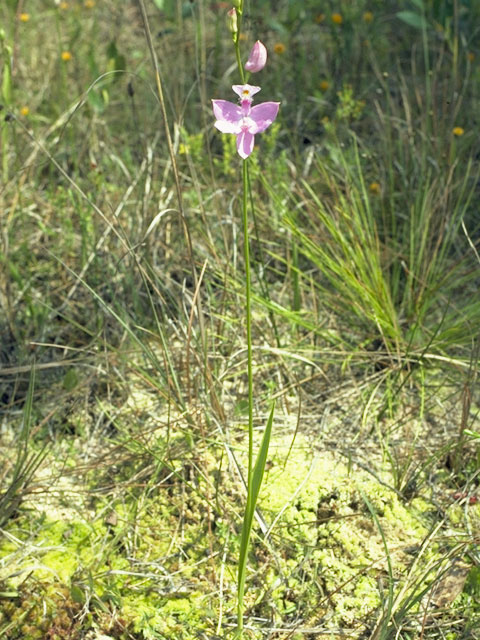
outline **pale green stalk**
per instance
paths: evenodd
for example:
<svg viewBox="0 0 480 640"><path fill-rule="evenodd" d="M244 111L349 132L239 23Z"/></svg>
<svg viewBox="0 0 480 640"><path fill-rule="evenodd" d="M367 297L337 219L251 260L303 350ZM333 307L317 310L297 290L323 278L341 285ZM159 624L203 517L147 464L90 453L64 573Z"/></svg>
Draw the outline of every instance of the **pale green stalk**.
<svg viewBox="0 0 480 640"><path fill-rule="evenodd" d="M256 504L264 473L273 420L274 407L272 406L255 464L253 464L253 372L251 312L251 276L249 246L248 219L248 200L251 193L247 159L243 159L242 172L242 187L243 191L242 206L244 245L245 279L246 310L247 353L248 398L248 461L247 484L247 499L242 527L238 572L237 599L237 628L236 637L240 640L243 636L244 595L248 552ZM237 9L237 31L234 35L234 41L237 64L242 83L245 83L245 75L241 60L239 43L243 9L243 1Z"/></svg>
<svg viewBox="0 0 480 640"><path fill-rule="evenodd" d="M238 569L238 607L237 611L239 636L241 636L243 627L243 610L246 564L246 557L250 540L251 522L248 527L248 518L252 508L253 443L253 391L252 358L251 319L251 282L248 229L248 208L247 204L248 188L248 159L244 159L242 169L243 194L242 211L244 239L245 284L246 302L247 359L248 393L248 464L247 487L247 499L242 530L242 541L240 559ZM242 553L244 550L244 558Z"/></svg>
<svg viewBox="0 0 480 640"><path fill-rule="evenodd" d="M252 360L251 321L251 281L248 228L248 158L243 160L242 167L242 211L244 239L245 284L246 302L247 359L248 395L248 460L247 483L247 503L245 508L238 570L237 599L237 628L238 638L242 638L243 630L244 597L247 555L251 531L251 524L248 528L248 515L251 509L252 495L253 437L253 395ZM243 84L245 80L239 47L243 8L243 1L237 9L237 31L234 35L235 52L238 70Z"/></svg>
<svg viewBox="0 0 480 640"><path fill-rule="evenodd" d="M12 47L5 42L6 35L2 28L0 31L0 41L2 45L2 51L4 59L3 68L3 72L1 88L1 96L5 107L9 109L12 102L12 79L11 75L12 57ZM0 126L0 139L2 150L2 173L4 185L8 182L9 176L9 153L10 131L10 125L8 120L8 116L4 116Z"/></svg>

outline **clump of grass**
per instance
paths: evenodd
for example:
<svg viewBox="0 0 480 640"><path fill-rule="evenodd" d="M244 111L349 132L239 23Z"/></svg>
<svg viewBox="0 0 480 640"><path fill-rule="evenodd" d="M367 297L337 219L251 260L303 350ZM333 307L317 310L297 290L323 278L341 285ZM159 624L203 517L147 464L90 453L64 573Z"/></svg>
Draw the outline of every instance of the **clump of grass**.
<svg viewBox="0 0 480 640"><path fill-rule="evenodd" d="M47 454L47 444L36 451L31 445L32 435L34 385L35 377L35 369L33 365L29 385L24 404L22 421L15 443L9 445L15 452L15 458L9 464L6 455L4 458L6 463L2 473L2 486L5 487L0 494L0 528L6 525L9 520L17 513L23 500L28 494L29 489L37 471Z"/></svg>

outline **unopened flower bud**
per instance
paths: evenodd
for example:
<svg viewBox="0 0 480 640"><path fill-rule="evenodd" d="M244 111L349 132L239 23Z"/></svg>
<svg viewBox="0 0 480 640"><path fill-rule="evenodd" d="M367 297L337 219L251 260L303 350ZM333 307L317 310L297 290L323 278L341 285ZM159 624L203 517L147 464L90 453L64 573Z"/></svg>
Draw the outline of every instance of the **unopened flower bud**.
<svg viewBox="0 0 480 640"><path fill-rule="evenodd" d="M233 8L227 12L227 15L228 27L233 36L234 36L238 33L237 16L236 10L237 9Z"/></svg>
<svg viewBox="0 0 480 640"><path fill-rule="evenodd" d="M250 72L254 73L260 71L265 66L267 59L267 50L265 46L258 39L253 46L249 56L248 60L245 65L245 69Z"/></svg>

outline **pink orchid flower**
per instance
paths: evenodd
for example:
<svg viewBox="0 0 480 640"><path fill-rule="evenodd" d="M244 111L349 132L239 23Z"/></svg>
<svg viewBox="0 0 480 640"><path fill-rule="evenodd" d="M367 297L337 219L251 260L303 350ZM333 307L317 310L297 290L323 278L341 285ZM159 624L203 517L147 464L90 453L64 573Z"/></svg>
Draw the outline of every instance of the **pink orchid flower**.
<svg viewBox="0 0 480 640"><path fill-rule="evenodd" d="M260 87L245 84L243 85L233 85L232 89L240 97L240 106L225 100L212 100L214 114L216 118L215 126L220 132L235 134L237 138L236 143L238 153L244 160L250 155L254 147L254 138L255 134L263 132L270 126L277 116L280 102L264 102L252 107L253 95L260 91Z"/></svg>
<svg viewBox="0 0 480 640"><path fill-rule="evenodd" d="M265 66L267 59L267 50L261 41L257 40L253 46L250 53L249 57L245 65L245 69L250 72L255 73L261 70Z"/></svg>

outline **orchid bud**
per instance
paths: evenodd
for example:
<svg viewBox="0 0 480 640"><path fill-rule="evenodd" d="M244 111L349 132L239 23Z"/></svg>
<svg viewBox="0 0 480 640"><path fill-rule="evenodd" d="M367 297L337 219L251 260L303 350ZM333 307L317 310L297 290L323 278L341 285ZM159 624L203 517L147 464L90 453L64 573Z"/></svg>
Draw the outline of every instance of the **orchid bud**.
<svg viewBox="0 0 480 640"><path fill-rule="evenodd" d="M236 10L237 9L233 8L227 12L227 15L228 27L233 36L234 36L238 33L237 16Z"/></svg>
<svg viewBox="0 0 480 640"><path fill-rule="evenodd" d="M267 59L267 50L263 43L257 40L254 45L250 53L248 60L245 65L245 69L250 72L254 73L260 71L265 66Z"/></svg>

